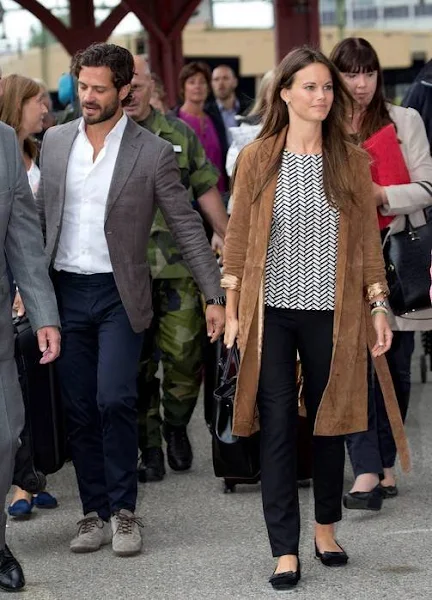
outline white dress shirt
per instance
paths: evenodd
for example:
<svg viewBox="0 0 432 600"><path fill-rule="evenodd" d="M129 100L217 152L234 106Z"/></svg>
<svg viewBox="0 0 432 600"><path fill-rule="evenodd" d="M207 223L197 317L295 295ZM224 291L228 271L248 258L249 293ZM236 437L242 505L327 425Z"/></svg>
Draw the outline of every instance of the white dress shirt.
<svg viewBox="0 0 432 600"><path fill-rule="evenodd" d="M91 274L113 272L104 230L106 203L121 142L127 123L127 118L124 114L106 137L104 144L95 161L93 161L94 150L86 134L84 119L80 122L77 136L72 147L67 167L64 210L60 238L54 264L54 269L83 274Z"/></svg>

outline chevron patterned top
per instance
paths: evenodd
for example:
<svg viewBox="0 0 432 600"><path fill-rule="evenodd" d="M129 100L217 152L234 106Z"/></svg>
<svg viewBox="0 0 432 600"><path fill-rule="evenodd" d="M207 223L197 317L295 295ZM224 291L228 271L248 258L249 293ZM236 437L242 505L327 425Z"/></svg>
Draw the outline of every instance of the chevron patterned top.
<svg viewBox="0 0 432 600"><path fill-rule="evenodd" d="M281 167L278 177L266 266L265 289L265 304L277 308L301 310L334 310L339 219L339 211L328 204L323 185L323 168L322 155L301 155L284 151Z"/></svg>

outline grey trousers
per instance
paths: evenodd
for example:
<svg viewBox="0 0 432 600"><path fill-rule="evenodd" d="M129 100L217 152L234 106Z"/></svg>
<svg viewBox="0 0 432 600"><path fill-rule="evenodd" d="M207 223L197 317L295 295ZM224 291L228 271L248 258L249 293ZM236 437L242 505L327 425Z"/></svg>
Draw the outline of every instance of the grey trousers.
<svg viewBox="0 0 432 600"><path fill-rule="evenodd" d="M6 519L5 508L6 496L10 488L13 476L15 457L19 444L19 438L24 426L24 406L18 379L15 361L13 357L0 361L0 550L4 549L5 541ZM4 346L5 342L10 342L13 355L13 339L11 335L9 340L1 339L0 346Z"/></svg>

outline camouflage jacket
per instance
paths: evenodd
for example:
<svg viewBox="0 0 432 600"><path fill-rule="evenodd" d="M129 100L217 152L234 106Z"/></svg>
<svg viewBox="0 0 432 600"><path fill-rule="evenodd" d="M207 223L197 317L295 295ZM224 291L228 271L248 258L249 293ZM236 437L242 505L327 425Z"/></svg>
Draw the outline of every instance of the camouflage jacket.
<svg viewBox="0 0 432 600"><path fill-rule="evenodd" d="M182 183L189 192L191 202L195 204L197 199L217 184L219 174L217 170L206 158L205 152L195 133L182 121L174 117L164 115L153 109L151 113L147 119L139 124L172 144L180 171ZM153 278L165 279L192 277L178 250L160 211L158 210L152 227L148 250L148 258Z"/></svg>

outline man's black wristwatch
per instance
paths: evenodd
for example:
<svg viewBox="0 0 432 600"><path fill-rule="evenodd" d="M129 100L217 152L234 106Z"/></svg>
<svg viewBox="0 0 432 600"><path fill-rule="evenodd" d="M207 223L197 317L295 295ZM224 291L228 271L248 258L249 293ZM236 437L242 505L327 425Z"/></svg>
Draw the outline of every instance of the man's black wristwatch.
<svg viewBox="0 0 432 600"><path fill-rule="evenodd" d="M207 306L212 305L226 306L226 297L224 296L216 296L216 297L206 300L206 304Z"/></svg>

